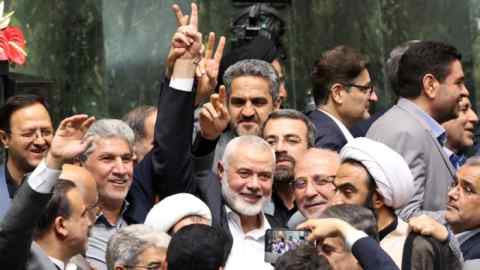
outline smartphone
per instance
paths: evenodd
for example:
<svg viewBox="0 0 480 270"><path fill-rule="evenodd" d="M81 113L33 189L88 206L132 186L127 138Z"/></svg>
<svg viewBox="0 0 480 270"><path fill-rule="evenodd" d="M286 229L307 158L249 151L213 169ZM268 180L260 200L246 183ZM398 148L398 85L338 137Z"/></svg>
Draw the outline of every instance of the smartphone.
<svg viewBox="0 0 480 270"><path fill-rule="evenodd" d="M266 262L274 264L279 257L286 252L294 249L307 242L307 238L311 231L299 230L277 229L270 229L266 231L265 240L265 255L264 260Z"/></svg>

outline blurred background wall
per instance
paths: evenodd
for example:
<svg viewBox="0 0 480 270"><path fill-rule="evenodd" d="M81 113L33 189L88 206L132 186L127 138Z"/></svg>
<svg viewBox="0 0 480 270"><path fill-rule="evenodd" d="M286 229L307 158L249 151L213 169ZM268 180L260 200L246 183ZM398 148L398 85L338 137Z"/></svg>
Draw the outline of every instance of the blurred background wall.
<svg viewBox="0 0 480 270"><path fill-rule="evenodd" d="M12 10L16 12L11 24L19 26L24 30L29 55L25 66L15 67L12 71L40 76L55 81L55 86L48 94L55 120L76 112L82 112L102 117L120 117L133 107L143 104L155 104L160 79L171 36L176 29L175 18L169 7L175 2L189 12L189 1L155 0L10 0L5 2L7 11ZM286 72L289 95L288 107L304 110L307 101L306 94L310 87L309 72L314 60L325 50L344 43L357 48L370 57L372 74L378 86L380 99L376 109L391 105L392 94L384 78L384 64L390 50L402 42L413 39L446 41L457 47L463 55L464 69L467 75L467 83L474 105L478 107L479 101L475 92L480 82L479 66L480 60L480 0L310 0L294 0L278 10L286 24L285 34L281 37L286 53ZM230 22L244 8L234 4L233 0L197 0L200 7L200 30L205 33L210 31L229 36Z"/></svg>

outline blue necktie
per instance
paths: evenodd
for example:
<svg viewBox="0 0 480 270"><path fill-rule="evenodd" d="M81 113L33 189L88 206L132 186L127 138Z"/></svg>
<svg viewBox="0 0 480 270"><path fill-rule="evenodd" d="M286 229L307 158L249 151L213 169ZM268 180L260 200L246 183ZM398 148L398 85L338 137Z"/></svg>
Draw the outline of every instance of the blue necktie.
<svg viewBox="0 0 480 270"><path fill-rule="evenodd" d="M450 155L449 159L454 167L456 169L457 169L462 166L465 162L466 161L466 157L463 155L458 155L454 153L451 155Z"/></svg>

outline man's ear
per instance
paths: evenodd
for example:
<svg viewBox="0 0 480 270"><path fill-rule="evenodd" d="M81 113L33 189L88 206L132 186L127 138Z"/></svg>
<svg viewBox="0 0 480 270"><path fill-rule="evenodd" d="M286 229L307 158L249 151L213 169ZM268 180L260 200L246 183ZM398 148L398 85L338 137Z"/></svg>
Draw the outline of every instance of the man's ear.
<svg viewBox="0 0 480 270"><path fill-rule="evenodd" d="M378 209L382 208L385 204L384 203L384 199L382 195L376 191L372 194L372 200L374 209Z"/></svg>
<svg viewBox="0 0 480 270"><path fill-rule="evenodd" d="M161 270L167 270L168 268L168 263L166 257L165 259L162 263L162 265Z"/></svg>
<svg viewBox="0 0 480 270"><path fill-rule="evenodd" d="M278 97L274 100L273 105L273 111L275 111L279 110L281 106L282 100L280 97Z"/></svg>
<svg viewBox="0 0 480 270"><path fill-rule="evenodd" d="M65 225L65 221L66 221L63 217L59 216L60 217L56 217L54 221L54 227L55 233L61 237L63 239L67 237L69 232Z"/></svg>
<svg viewBox="0 0 480 270"><path fill-rule="evenodd" d="M345 93L343 84L338 83L336 83L332 85L329 90L330 91L330 95L329 99L331 99L334 103L339 104L339 105L343 103L343 97Z"/></svg>
<svg viewBox="0 0 480 270"><path fill-rule="evenodd" d="M1 144L5 147L4 148L8 149L9 145L10 137L7 132L1 129L0 130L0 140Z"/></svg>
<svg viewBox="0 0 480 270"><path fill-rule="evenodd" d="M217 173L221 180L223 178L225 171L224 165L222 160L220 160L219 162L218 160L217 167Z"/></svg>
<svg viewBox="0 0 480 270"><path fill-rule="evenodd" d="M435 98L438 94L438 89L439 83L438 81L433 74L426 74L422 79L422 83L424 95L428 98L431 99Z"/></svg>

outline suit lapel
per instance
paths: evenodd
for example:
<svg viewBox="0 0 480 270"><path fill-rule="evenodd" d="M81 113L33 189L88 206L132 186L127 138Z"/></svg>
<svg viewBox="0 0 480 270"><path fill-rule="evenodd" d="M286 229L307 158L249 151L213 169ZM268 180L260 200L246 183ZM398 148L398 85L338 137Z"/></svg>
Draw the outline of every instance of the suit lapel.
<svg viewBox="0 0 480 270"><path fill-rule="evenodd" d="M454 169L443 148L438 141L433 135L431 131L429 126L414 112L414 108L405 103L397 103L395 106L408 113L411 117L417 121L420 126L423 127L423 130L432 141L439 155L440 155L452 178L455 177L455 169Z"/></svg>

